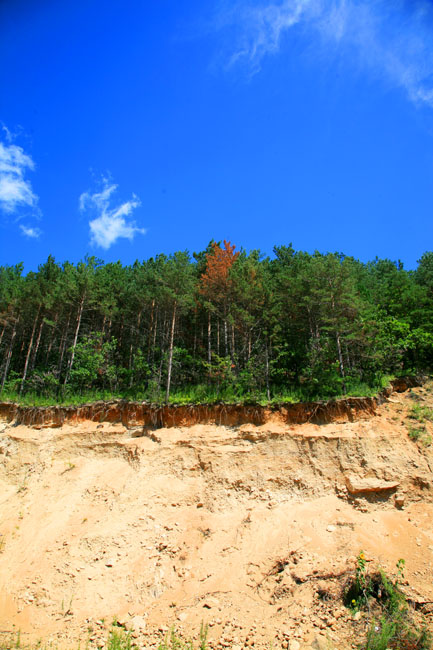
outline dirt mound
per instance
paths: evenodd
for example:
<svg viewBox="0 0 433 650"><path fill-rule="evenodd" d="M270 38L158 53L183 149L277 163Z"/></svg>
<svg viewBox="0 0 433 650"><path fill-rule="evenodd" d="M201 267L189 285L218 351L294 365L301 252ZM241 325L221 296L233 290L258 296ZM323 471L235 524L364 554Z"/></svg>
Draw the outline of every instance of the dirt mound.
<svg viewBox="0 0 433 650"><path fill-rule="evenodd" d="M293 424L281 415L281 410L269 411L264 422L252 420L234 426L198 423L188 426L149 427L135 417L123 422L73 421L56 428L34 428L5 420L0 428L0 630L5 633L20 628L25 639L52 638L71 645L90 636L95 643L101 643L114 617L126 626L134 627L137 638L149 647L156 644L161 630L173 624L188 635L197 633L202 621L209 624L210 645L222 647L277 646L323 646L327 640L339 648L364 631L365 619L355 621L340 600L340 591L360 549L364 549L368 558L392 572L399 557L405 558L413 602L433 601L432 572L433 550L433 454L431 448L408 437L409 415L414 404L433 406L432 389L419 387L392 397L358 419L342 414L326 424ZM426 436L432 425L426 422Z"/></svg>

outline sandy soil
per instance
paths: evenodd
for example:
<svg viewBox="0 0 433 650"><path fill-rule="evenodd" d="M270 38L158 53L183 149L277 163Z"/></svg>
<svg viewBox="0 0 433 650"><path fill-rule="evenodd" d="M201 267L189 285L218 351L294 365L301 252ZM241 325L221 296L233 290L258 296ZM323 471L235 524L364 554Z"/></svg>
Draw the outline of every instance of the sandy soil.
<svg viewBox="0 0 433 650"><path fill-rule="evenodd" d="M8 634L20 628L23 640L53 640L67 647L89 639L102 648L107 629L114 619L132 629L140 647L152 647L171 625L188 636L197 636L201 622L209 625L210 646L239 650L244 647L347 647L357 643L367 624L363 618L357 620L341 605L340 592L361 548L370 560L392 573L399 557L406 560L407 593L414 602L423 603L426 620L430 620L428 601L433 601L433 451L408 438L408 410L414 402L433 405L433 389L425 387L393 395L374 416L354 422L338 421L321 426L310 424L288 426L271 420L262 426L247 424L234 428L211 425L149 430L108 423L83 422L58 428L34 428L0 422L0 633Z"/></svg>

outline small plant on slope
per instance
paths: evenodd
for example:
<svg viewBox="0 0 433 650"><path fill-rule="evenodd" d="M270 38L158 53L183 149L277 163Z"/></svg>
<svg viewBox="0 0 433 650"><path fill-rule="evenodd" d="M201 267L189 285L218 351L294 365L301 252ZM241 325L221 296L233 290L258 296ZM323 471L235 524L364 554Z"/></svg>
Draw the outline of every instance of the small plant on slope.
<svg viewBox="0 0 433 650"><path fill-rule="evenodd" d="M371 574L367 569L365 554L361 551L358 555L355 575L346 588L343 596L345 604L353 611L366 610L372 617L365 644L361 646L364 650L386 650L387 648L397 650L430 650L432 646L432 637L425 627L419 628L414 621L405 596L399 586L403 579L405 562L401 558L397 563L397 577L393 580L381 569Z"/></svg>
<svg viewBox="0 0 433 650"><path fill-rule="evenodd" d="M194 650L194 645L192 640L185 641L179 636L173 628L170 631L165 637L158 647L158 650ZM207 650L207 638L208 628L202 622L200 630L198 650ZM116 648L111 650L117 650Z"/></svg>
<svg viewBox="0 0 433 650"><path fill-rule="evenodd" d="M108 635L107 644L107 650L132 650L132 645L131 634L120 628L113 627L110 631Z"/></svg>

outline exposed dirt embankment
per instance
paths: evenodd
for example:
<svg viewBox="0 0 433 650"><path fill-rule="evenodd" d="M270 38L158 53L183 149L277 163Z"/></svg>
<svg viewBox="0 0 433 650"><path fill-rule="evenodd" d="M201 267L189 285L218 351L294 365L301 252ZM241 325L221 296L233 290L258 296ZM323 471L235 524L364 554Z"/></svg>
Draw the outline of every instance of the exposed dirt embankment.
<svg viewBox="0 0 433 650"><path fill-rule="evenodd" d="M408 437L412 404L433 407L433 389L425 385L375 402L370 411L336 412L335 419L324 424L316 411L300 425L284 418L280 409L266 411L265 422L252 419L232 426L211 423L176 426L169 417L159 429L134 416L122 424L122 403L114 419L71 420L59 428L24 426L17 417L0 425L0 632L21 628L23 638L59 639L64 643L86 640L89 628L93 643L101 643L114 616L134 629L141 648L156 646L159 628L173 624L187 635L198 631L201 622L209 623L211 645L219 648L282 647L321 648L344 648L363 637L366 620L354 621L339 599L341 588L360 549L391 573L399 557L406 559L409 597L428 613L428 601L433 601L433 451ZM188 408L178 416L187 421ZM425 434L433 433L430 421Z"/></svg>
<svg viewBox="0 0 433 650"><path fill-rule="evenodd" d="M271 420L278 420L286 424L302 424L308 422L323 424L338 420L352 421L375 413L377 407L393 392L401 392L421 383L413 376L395 380L375 398L363 397L352 397L325 402L308 402L268 407L257 405L223 404L179 406L175 405L158 406L143 402L133 402L118 400L107 402L97 402L80 406L27 407L12 403L0 403L0 418L8 421L38 427L55 427L87 421L98 422L121 423L126 426L140 426L154 428L189 426L200 424L216 424L224 426L239 426L246 423L262 425Z"/></svg>

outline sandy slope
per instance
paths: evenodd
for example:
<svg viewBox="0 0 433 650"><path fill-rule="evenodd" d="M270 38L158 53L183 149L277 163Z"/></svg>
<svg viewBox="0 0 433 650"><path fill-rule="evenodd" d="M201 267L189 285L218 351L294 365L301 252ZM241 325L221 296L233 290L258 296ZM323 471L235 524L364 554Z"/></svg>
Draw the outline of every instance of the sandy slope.
<svg viewBox="0 0 433 650"><path fill-rule="evenodd" d="M368 558L392 572L399 557L406 559L407 593L416 601L433 601L433 452L407 438L407 410L416 398L433 405L432 391L422 387L393 397L368 419L322 425L285 426L277 420L258 427L248 424L235 428L203 425L143 432L116 424L79 423L58 428L33 428L0 423L0 532L3 545L0 555L0 632L21 628L24 638L60 639L63 645L72 645L80 638L100 642L114 617L135 629L138 640L147 646L157 642L158 630L172 625L188 634L196 634L202 621L209 624L211 644L229 647L284 645L296 639L301 646L323 647L326 636L337 647L349 646L365 628L364 620L354 622L337 597L346 576L331 577L353 568L355 555L364 548ZM336 598L322 601L317 595L321 588Z"/></svg>

